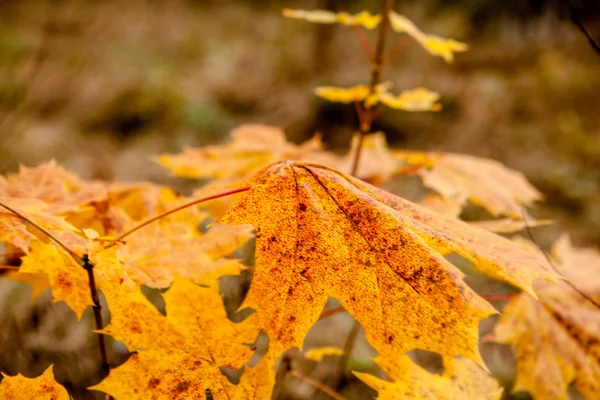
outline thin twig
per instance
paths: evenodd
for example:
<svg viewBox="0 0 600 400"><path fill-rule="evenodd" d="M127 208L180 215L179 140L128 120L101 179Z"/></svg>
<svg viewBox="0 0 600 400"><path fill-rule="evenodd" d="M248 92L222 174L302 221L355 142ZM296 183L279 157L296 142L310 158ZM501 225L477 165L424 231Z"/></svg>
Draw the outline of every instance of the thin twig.
<svg viewBox="0 0 600 400"><path fill-rule="evenodd" d="M405 36L405 37L398 41L392 49L388 51L383 60L383 65L384 65L390 61L396 54L405 48L414 41L412 37L408 36Z"/></svg>
<svg viewBox="0 0 600 400"><path fill-rule="evenodd" d="M310 377L303 374L297 370L294 369L290 370L290 375L291 375L299 379L308 383L314 387L322 391L327 394L334 399L339 400L347 400L347 399L327 386L320 382Z"/></svg>
<svg viewBox="0 0 600 400"><path fill-rule="evenodd" d="M371 75L369 93L373 94L380 81L387 35L389 23L389 13L393 7L394 0L383 0L383 4L382 19L378 29L378 34L375 51L371 64ZM353 161L351 171L351 175L356 175L360 161L360 158L365 135L369 133L376 110L373 108L366 108L364 114L364 118L360 125L359 134L359 141L353 157Z"/></svg>
<svg viewBox="0 0 600 400"><path fill-rule="evenodd" d="M369 60L369 61L373 62L373 49L367 37L364 32L358 25L354 25L353 27Z"/></svg>
<svg viewBox="0 0 600 400"><path fill-rule="evenodd" d="M21 268L17 266L8 266L2 265L4 266L0 266L0 270L18 270Z"/></svg>
<svg viewBox="0 0 600 400"><path fill-rule="evenodd" d="M39 230L61 247L64 250L75 260L77 264L83 267L84 265L83 259L74 252L55 236L40 225L19 211L1 202L0 201L0 206L1 206L16 215L23 220L27 222Z"/></svg>
<svg viewBox="0 0 600 400"><path fill-rule="evenodd" d="M321 320L333 315L344 312L346 311L344 307L343 306L339 306L323 311L320 315L318 320Z"/></svg>
<svg viewBox="0 0 600 400"><path fill-rule="evenodd" d="M197 204L211 200L227 196L246 191L250 190L250 187L243 187L203 198L194 200L170 210L160 214L145 221L125 232L120 235L116 238L108 245L105 247L109 247L121 241L126 237L149 224L169 215L176 212Z"/></svg>
<svg viewBox="0 0 600 400"><path fill-rule="evenodd" d="M577 26L587 39L591 47L600 55L600 45L594 40L581 21L576 11L571 2L567 0L567 3L571 13L570 18L573 23Z"/></svg>
<svg viewBox="0 0 600 400"><path fill-rule="evenodd" d="M517 293L492 293L488 294L479 294L479 296L488 301L502 301L509 300L513 297L519 294Z"/></svg>

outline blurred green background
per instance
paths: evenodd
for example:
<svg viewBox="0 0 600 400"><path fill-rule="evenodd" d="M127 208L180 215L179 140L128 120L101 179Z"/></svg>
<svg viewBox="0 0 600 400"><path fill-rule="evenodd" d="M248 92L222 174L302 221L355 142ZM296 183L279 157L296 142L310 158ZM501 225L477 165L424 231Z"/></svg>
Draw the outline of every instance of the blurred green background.
<svg viewBox="0 0 600 400"><path fill-rule="evenodd" d="M318 85L347 86L369 82L369 63L352 28L314 25L281 17L282 7L377 12L380 1L339 0L285 1L215 0L5 0L0 2L0 173L15 172L20 164L35 165L53 158L82 177L112 180L153 180L185 191L196 184L172 177L149 159L160 152L178 152L184 147L224 142L231 129L247 121L282 126L292 141L301 142L320 132L331 150L346 151L357 123L353 106L328 103L315 97L312 89ZM600 57L570 19L569 1L533 0L426 0L396 2L396 10L411 19L424 31L468 42L472 48L449 65L412 43L387 64L382 78L393 82L395 91L421 86L440 92L444 109L438 113L383 112L373 128L384 131L392 147L460 152L496 159L523 172L546 195L546 200L533 215L556 220L555 226L536 231L537 239L545 245L562 231L567 231L578 245L597 245L600 241ZM49 362L59 363L58 380L72 384L72 392L89 399L83 390L98 373L94 340L89 341L90 317L78 323L64 304L52 304L49 292L32 308L24 287L2 281L0 303L11 304L11 313L0 313L1 370L40 373ZM570 4L592 36L600 40L600 1L574 0ZM352 321L336 315L311 340L318 345L343 336ZM482 350L491 364L502 365L500 351L484 344ZM356 349L359 356L370 354L363 346Z"/></svg>

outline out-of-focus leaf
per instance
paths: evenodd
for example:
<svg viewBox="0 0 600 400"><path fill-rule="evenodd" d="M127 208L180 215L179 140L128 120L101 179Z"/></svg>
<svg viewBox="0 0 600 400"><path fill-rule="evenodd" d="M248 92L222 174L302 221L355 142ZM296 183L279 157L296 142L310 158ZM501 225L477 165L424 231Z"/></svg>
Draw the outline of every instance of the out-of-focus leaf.
<svg viewBox="0 0 600 400"><path fill-rule="evenodd" d="M406 33L412 37L424 47L426 51L435 56L440 56L447 62L452 62L454 57L454 52L463 52L468 50L468 45L453 39L447 39L436 35L426 34L419 30L414 23L404 16L393 11L389 13L390 24L393 30L400 33Z"/></svg>
<svg viewBox="0 0 600 400"><path fill-rule="evenodd" d="M348 26L362 26L370 30L378 26L381 20L381 15L373 15L366 11L363 11L354 15L344 12L335 13L327 10L299 10L285 9L282 11L283 17L306 20L313 23L332 24L337 23Z"/></svg>

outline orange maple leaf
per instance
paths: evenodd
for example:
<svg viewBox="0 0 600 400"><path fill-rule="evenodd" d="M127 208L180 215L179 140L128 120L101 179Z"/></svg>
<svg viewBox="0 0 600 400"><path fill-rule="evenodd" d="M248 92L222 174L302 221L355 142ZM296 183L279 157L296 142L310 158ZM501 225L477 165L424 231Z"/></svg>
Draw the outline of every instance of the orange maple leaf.
<svg viewBox="0 0 600 400"><path fill-rule="evenodd" d="M138 399L179 398L204 398L207 389L215 398L256 399L269 397L274 380L273 359L266 355L262 363L251 369L246 370L239 385L232 385L220 371L218 367L240 368L254 352L246 343L253 343L260 329L255 325L253 316L238 324L228 321L216 283L209 288L202 288L183 278L177 276L172 286L165 295L167 314L166 318L157 312L152 316L148 312L133 319L143 318L144 326L134 332L126 326L109 326L105 331L128 345L139 344L141 334L156 341L143 340L146 347L135 354L123 365L112 370L107 378L92 389L101 390L117 398ZM116 311L121 312L121 306Z"/></svg>
<svg viewBox="0 0 600 400"><path fill-rule="evenodd" d="M503 238L453 219L446 219L419 206L324 166L298 162L282 162L271 165L248 180L251 191L216 223L225 224L252 224L257 230L256 267L253 281L244 305L258 310L259 325L268 333L272 344L279 350L300 345L306 333L318 318L329 295L335 297L364 326L369 342L381 353L401 354L413 348L425 349L449 356L463 355L479 362L477 323L495 311L463 282L461 272L440 255L439 251L453 251L473 261L486 273L511 283L533 294L532 283L535 279L558 280L558 276L544 259Z"/></svg>

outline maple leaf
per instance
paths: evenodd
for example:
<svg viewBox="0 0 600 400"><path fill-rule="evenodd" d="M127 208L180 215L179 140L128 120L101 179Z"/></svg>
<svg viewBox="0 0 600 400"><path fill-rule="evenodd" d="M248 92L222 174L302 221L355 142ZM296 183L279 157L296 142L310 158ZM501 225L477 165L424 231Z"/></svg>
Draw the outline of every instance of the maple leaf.
<svg viewBox="0 0 600 400"><path fill-rule="evenodd" d="M217 178L242 179L274 162L286 159L308 160L321 162L334 156L323 151L320 139L316 137L300 145L297 145L287 141L284 133L280 128L263 125L242 125L231 132L232 141L226 145L184 149L183 153L172 155L163 154L157 157L156 161L177 176L192 178Z"/></svg>
<svg viewBox="0 0 600 400"><path fill-rule="evenodd" d="M243 365L253 352L250 347L241 343L253 343L259 332L252 316L238 324L228 321L216 284L208 288L202 288L181 277L176 277L172 286L165 295L167 317L157 314L144 322L150 327L157 322L161 328L154 328L148 336L164 339L152 343L148 341L148 347L131 356L127 362L111 371L108 377L98 385L91 388L105 392L117 398L135 399L182 398L205 399L205 392L208 388L215 399L228 398L268 398L274 377L271 358L265 356L264 363L246 371L239 385L231 385L218 367L238 368ZM131 343L131 331L114 329L110 332L119 340ZM255 396L244 396L256 392ZM134 336L133 341L137 342L138 338Z"/></svg>
<svg viewBox="0 0 600 400"><path fill-rule="evenodd" d="M444 360L445 370L442 376L430 373L417 365L406 355L395 359L391 359L387 357L378 357L374 360L387 374L391 381L385 381L365 373L353 372L357 377L371 387L379 392L378 399L429 399L448 400L461 399L484 400L500 400L503 390L496 380L492 378L482 369L470 360L464 358Z"/></svg>
<svg viewBox="0 0 600 400"><path fill-rule="evenodd" d="M364 326L369 341L380 353L401 354L415 347L447 355L463 355L481 363L477 347L477 323L495 311L490 305L474 293L462 280L462 273L440 255L437 251L453 251L473 261L483 271L533 293L532 284L533 279L557 280L558 276L544 259L505 239L457 220L446 219L417 205L324 166L299 162L279 162L256 174L245 183L253 187L243 199L215 223L236 225L251 224L256 228L256 266L253 281L243 306L256 309L260 327L268 333L271 345L279 350L301 345L305 334L318 318L329 296L337 298L351 315Z"/></svg>
<svg viewBox="0 0 600 400"><path fill-rule="evenodd" d="M513 344L517 355L517 380L513 391L526 390L535 398L552 400L557 399L569 399L568 388L571 383L584 396L589 399L596 398L600 390L600 350L597 344L600 340L598 329L600 322L600 310L567 285L552 285L541 282L535 287L539 297L537 301L524 294L519 295L510 301L494 330L494 340L500 343ZM555 259L559 262L557 268L582 291L596 301L600 300L600 287L596 278L600 272L600 253L595 249L576 249L572 247L567 236L562 236L554 246Z"/></svg>
<svg viewBox="0 0 600 400"><path fill-rule="evenodd" d="M246 243L253 235L252 227L216 227L203 234L198 229L199 224L208 216L196 208L190 207L166 217L141 229L128 238L126 242L118 244L117 256L125 273L138 284L142 284L155 288L166 288L170 286L176 273L200 283L210 282L215 274L237 275L246 267L236 258L227 258L232 252ZM117 235L135 224L123 211L116 207L112 207L112 217L123 230L110 233ZM165 208L172 209L190 200L183 198L168 203Z"/></svg>
<svg viewBox="0 0 600 400"><path fill-rule="evenodd" d="M456 52L463 52L468 50L468 45L464 43L451 39L447 39L436 35L426 34L419 30L414 23L404 16L392 11L389 15L390 24L393 30L400 33L405 33L409 35L419 42L424 49L432 55L442 57L445 61L449 63L453 61L455 51Z"/></svg>
<svg viewBox="0 0 600 400"><path fill-rule="evenodd" d="M65 221L64 217L56 216L46 211L47 209L46 205L43 201L36 199L18 199L14 198L0 197L0 202L18 210L52 234L73 250L80 250L85 246L86 240L74 232L78 230ZM34 227L12 212L0 206L0 242L5 242L10 243L20 249L27 254L31 243L40 240L49 240L44 234Z"/></svg>
<svg viewBox="0 0 600 400"><path fill-rule="evenodd" d="M18 174L12 174L5 177L0 176L0 197L9 197L23 199L40 199L48 206L43 210L53 214L62 214L75 209L81 205L105 199L107 195L106 184L99 182L93 182L85 181L61 167L54 160L33 168L21 166Z"/></svg>
<svg viewBox="0 0 600 400"><path fill-rule="evenodd" d="M339 23L348 26L362 26L370 30L376 28L379 24L381 20L381 15L373 15L366 11L353 15L346 12L340 12L336 13L326 10L310 10L312 11L302 10L284 9L282 13L284 17L296 19L303 19L313 23L332 24Z"/></svg>
<svg viewBox="0 0 600 400"><path fill-rule="evenodd" d="M54 301L64 301L75 313L78 319L81 318L83 311L89 306L93 305L90 294L87 273L81 266L75 263L72 259L61 252L55 245L47 244L40 242L35 242L31 244L31 252L26 256L22 258L22 264L18 272L27 273L42 273L47 274L51 289Z"/></svg>
<svg viewBox="0 0 600 400"><path fill-rule="evenodd" d="M419 167L417 173L423 180L425 186L434 190L444 197L454 197L463 202L468 199L473 203L481 206L494 216L505 215L520 219L522 215L522 205L528 205L542 198L541 194L528 182L522 173L510 169L496 161L462 154L444 153L430 153L403 151L392 151L398 158L408 163Z"/></svg>
<svg viewBox="0 0 600 400"><path fill-rule="evenodd" d="M39 399L60 400L68 400L71 398L65 388L55 381L52 366L49 366L43 374L35 378L29 378L19 375L13 377L2 374L3 378L0 384L0 397L4 400Z"/></svg>

